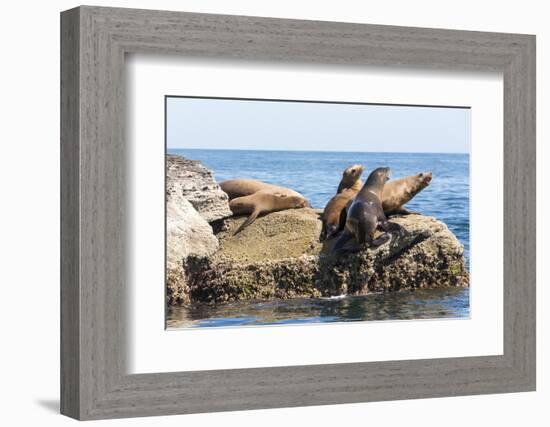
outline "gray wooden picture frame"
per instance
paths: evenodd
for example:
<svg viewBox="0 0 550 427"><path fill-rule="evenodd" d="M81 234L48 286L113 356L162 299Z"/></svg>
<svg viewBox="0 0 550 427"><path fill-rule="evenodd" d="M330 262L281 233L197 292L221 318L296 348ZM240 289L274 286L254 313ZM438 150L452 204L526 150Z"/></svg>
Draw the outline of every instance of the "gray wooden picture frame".
<svg viewBox="0 0 550 427"><path fill-rule="evenodd" d="M535 36L526 35L232 16L82 6L61 13L61 413L81 420L268 408L525 391L535 390ZM126 369L125 285L127 276L125 211L126 175L124 54L135 52L217 58L237 58L324 64L408 66L455 70L490 70L504 73L504 318L503 355L493 356L166 373L128 375Z"/></svg>

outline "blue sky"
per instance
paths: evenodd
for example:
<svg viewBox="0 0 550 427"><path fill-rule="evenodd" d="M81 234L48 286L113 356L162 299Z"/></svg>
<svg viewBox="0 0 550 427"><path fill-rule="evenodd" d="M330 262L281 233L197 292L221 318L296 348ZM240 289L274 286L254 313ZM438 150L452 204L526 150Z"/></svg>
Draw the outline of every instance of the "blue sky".
<svg viewBox="0 0 550 427"><path fill-rule="evenodd" d="M360 105L329 103L278 102L258 100L231 100L183 98L169 97L167 101L167 148L296 150L309 151L400 152L468 153L470 140L470 109L375 105Z"/></svg>

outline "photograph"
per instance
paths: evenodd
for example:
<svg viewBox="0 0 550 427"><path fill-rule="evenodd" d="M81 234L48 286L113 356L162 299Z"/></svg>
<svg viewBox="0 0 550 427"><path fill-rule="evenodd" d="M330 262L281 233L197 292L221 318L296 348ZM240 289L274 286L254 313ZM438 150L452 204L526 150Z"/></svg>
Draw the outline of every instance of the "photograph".
<svg viewBox="0 0 550 427"><path fill-rule="evenodd" d="M167 329L302 324L336 322L461 318L470 317L469 278L469 177L470 109L466 106L431 106L295 100L195 97L165 96L166 188L166 325Z"/></svg>

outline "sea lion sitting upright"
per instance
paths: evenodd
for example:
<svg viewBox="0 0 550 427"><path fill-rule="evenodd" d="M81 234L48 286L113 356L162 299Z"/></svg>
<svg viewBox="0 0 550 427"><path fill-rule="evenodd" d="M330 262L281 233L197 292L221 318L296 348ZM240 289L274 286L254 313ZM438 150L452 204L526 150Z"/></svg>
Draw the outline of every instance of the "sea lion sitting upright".
<svg viewBox="0 0 550 427"><path fill-rule="evenodd" d="M285 187L278 186L253 179L233 179L224 181L219 184L222 190L228 195L230 200L240 197L251 195L259 191L268 190L289 196L296 196L303 197L300 193Z"/></svg>
<svg viewBox="0 0 550 427"><path fill-rule="evenodd" d="M333 197L332 197L325 207L321 219L322 223L322 227L319 239L320 243L331 238L344 228L346 220L346 207L351 199L358 193L351 189L345 189Z"/></svg>
<svg viewBox="0 0 550 427"><path fill-rule="evenodd" d="M319 239L321 242L332 237L344 228L346 219L346 214L345 209L349 201L358 193L362 186L361 175L364 169L362 165L354 165L345 169L337 191L337 194L330 199L324 209L322 217L322 227Z"/></svg>
<svg viewBox="0 0 550 427"><path fill-rule="evenodd" d="M234 215L250 214L248 218L241 224L234 234L236 235L253 222L260 215L283 210L289 209L309 207L309 202L303 196L298 193L298 196L283 194L269 190L261 190L250 195L236 198L230 201L229 206Z"/></svg>
<svg viewBox="0 0 550 427"><path fill-rule="evenodd" d="M382 194L382 205L386 215L394 215L398 214L405 215L413 213L402 206L407 203L421 191L429 185L432 179L432 172L421 172L421 173L403 178L390 181L385 184Z"/></svg>
<svg viewBox="0 0 550 427"><path fill-rule="evenodd" d="M384 186L389 177L390 169L387 167L375 169L369 176L366 182L349 206L347 213L347 217L344 231L341 235L332 249L331 253L338 253L342 251L344 246L351 238L355 238L358 245L357 249L363 245L374 246L378 246L386 242L391 236L387 233L374 240L375 231L380 228L384 231L388 232L395 228L399 228L398 224L390 224L387 220L382 207L381 197Z"/></svg>
<svg viewBox="0 0 550 427"><path fill-rule="evenodd" d="M349 167L344 170L342 177L337 190L337 193L341 193L345 189L351 189L355 191L356 194L362 188L362 183L360 179L361 175L365 168L361 165L357 164Z"/></svg>

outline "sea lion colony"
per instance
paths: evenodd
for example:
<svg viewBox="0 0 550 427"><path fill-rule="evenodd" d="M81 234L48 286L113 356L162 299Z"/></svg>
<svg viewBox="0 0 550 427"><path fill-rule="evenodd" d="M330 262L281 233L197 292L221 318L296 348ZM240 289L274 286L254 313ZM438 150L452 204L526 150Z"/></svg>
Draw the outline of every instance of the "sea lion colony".
<svg viewBox="0 0 550 427"><path fill-rule="evenodd" d="M390 240L392 232L398 231L400 226L387 220L390 215L406 215L415 213L408 210L403 206L430 184L432 177L431 172L423 172L407 177L389 181L390 168L376 168L363 184L360 178L365 168L361 165L352 165L344 170L335 195L329 201L325 207L321 216L322 226L320 242L338 237L332 249L333 253L353 251L363 246L378 246ZM291 189L250 179L233 179L222 182L220 186L230 199L229 206L234 215L249 215L234 233L237 234L253 222L258 216L281 210L308 207L312 207L304 196ZM374 234L378 228L385 233L375 239ZM355 246L350 248L347 241L355 239Z"/></svg>

